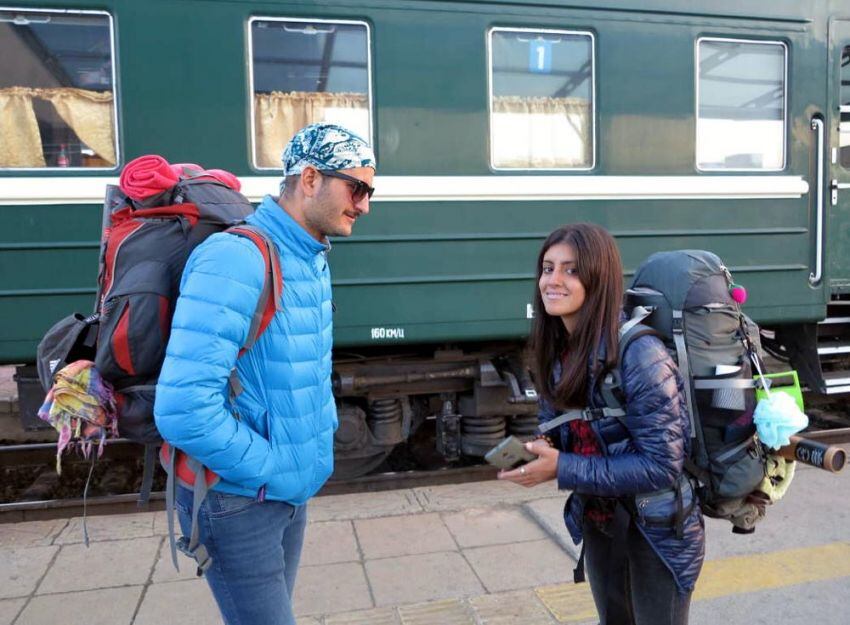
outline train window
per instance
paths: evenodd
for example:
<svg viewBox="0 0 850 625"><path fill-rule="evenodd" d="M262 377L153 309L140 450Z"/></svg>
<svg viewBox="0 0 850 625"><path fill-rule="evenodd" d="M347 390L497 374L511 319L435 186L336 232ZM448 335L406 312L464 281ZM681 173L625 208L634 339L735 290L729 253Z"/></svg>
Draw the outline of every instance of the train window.
<svg viewBox="0 0 850 625"><path fill-rule="evenodd" d="M60 11L0 8L0 107L0 168L28 169L33 168L114 168L117 162L114 59L111 15L98 11Z"/></svg>
<svg viewBox="0 0 850 625"><path fill-rule="evenodd" d="M840 110L839 135L839 159L843 168L850 169L850 46L843 48L841 57L840 80L840 91L839 96L841 109Z"/></svg>
<svg viewBox="0 0 850 625"><path fill-rule="evenodd" d="M250 34L253 147L254 167L280 169L280 156L283 148L297 130L311 122L335 122L350 128L371 142L371 108L369 36L367 24L358 22L260 18L252 18L249 27Z"/></svg>
<svg viewBox="0 0 850 625"><path fill-rule="evenodd" d="M782 170L785 164L785 144L787 81L787 47L780 42L759 42L742 40L702 38L697 43L697 57L698 77L696 86L697 96L696 155L698 169L706 170Z"/></svg>
<svg viewBox="0 0 850 625"><path fill-rule="evenodd" d="M594 41L591 33L570 31L492 28L489 39L490 135L490 162L495 169L591 169L594 163Z"/></svg>

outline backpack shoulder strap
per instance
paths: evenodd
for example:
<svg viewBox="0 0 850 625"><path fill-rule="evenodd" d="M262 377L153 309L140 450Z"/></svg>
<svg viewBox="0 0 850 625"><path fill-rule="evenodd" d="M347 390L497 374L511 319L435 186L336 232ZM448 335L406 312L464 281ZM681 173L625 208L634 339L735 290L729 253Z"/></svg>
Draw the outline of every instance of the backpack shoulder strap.
<svg viewBox="0 0 850 625"><path fill-rule="evenodd" d="M600 381L599 390L607 408L618 409L622 412L621 416L625 416L624 410L626 401L622 386L622 365L627 348L637 339L645 335L659 335L656 331L650 327L641 323L653 310L642 307L636 307L632 317L620 327L618 334L618 358L616 367L605 372Z"/></svg>
<svg viewBox="0 0 850 625"><path fill-rule="evenodd" d="M693 396L693 377L691 371L688 355L684 332L685 328L684 318L682 310L672 310L672 320L673 338L676 351L677 361L678 368L683 379L683 383L688 411L691 439L698 438L697 426L696 422L697 416L697 408Z"/></svg>
<svg viewBox="0 0 850 625"><path fill-rule="evenodd" d="M246 341L239 352L239 357L252 347L271 322L276 312L282 310L283 278L279 255L276 246L262 230L254 226L246 224L242 224L228 228L226 232L249 239L256 245L263 257L265 268L265 276L263 288L260 295Z"/></svg>

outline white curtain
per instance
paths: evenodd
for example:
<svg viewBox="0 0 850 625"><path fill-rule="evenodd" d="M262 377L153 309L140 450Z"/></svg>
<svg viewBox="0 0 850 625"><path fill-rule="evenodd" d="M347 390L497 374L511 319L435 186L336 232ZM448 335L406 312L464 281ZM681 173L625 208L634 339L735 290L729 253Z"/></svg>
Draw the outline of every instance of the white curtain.
<svg viewBox="0 0 850 625"><path fill-rule="evenodd" d="M497 167L530 168L550 168L591 167L593 146L591 106L589 101L577 98L499 96L494 99L491 136L493 165Z"/></svg>

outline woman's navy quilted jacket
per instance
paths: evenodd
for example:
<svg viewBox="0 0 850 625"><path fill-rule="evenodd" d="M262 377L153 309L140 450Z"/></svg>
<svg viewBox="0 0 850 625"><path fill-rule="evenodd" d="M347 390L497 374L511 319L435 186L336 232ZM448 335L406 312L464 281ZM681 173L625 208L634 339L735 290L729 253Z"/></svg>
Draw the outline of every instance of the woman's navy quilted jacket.
<svg viewBox="0 0 850 625"><path fill-rule="evenodd" d="M690 427L682 380L675 364L661 341L656 337L647 335L635 339L628 347L620 365L626 417L602 419L590 422L603 450L603 456L583 456L561 452L558 463L558 487L578 494L611 497L629 496L670 487L683 472L683 464L690 447ZM704 529L701 514L697 504L685 520L682 539L677 538L675 528L637 526L655 551L673 574L680 591L692 591L704 558ZM581 523L583 512L583 497L570 496L564 510L565 523L575 544L582 541ZM564 423L558 430L558 445L562 452L569 450L569 427ZM541 400L540 422L545 422L559 415L547 401ZM590 391L590 407L605 407L597 389ZM561 375L556 365L555 376ZM595 389L592 380L588 388Z"/></svg>

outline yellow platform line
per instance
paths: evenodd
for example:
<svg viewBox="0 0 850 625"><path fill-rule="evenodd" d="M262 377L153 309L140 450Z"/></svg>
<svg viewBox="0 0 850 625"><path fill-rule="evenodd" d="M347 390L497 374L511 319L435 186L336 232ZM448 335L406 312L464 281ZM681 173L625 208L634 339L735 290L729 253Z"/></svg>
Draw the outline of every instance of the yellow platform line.
<svg viewBox="0 0 850 625"><path fill-rule="evenodd" d="M838 542L812 547L792 549L745 556L739 556L706 562L696 586L694 600L710 599L850 576L850 542ZM582 623L594 618L596 613L588 585L567 583L535 588L534 592L559 623Z"/></svg>
<svg viewBox="0 0 850 625"><path fill-rule="evenodd" d="M576 584L568 583L536 588L535 592L540 600L559 623L579 623L596 618L597 614L588 583Z"/></svg>
<svg viewBox="0 0 850 625"><path fill-rule="evenodd" d="M818 546L786 550L754 555L733 557L706 562L696 586L694 600L709 599L736 594L748 593L806 583L850 576L850 542L837 542Z"/></svg>

